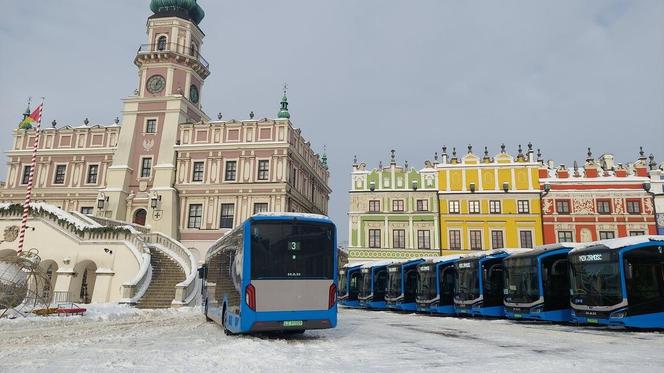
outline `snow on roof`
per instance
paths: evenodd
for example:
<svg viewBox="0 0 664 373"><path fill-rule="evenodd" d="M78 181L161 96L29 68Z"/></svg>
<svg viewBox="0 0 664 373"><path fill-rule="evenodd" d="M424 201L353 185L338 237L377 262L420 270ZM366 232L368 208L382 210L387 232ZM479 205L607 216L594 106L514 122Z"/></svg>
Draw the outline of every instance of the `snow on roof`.
<svg viewBox="0 0 664 373"><path fill-rule="evenodd" d="M436 257L426 258L427 263L438 263L460 259L466 256L467 255L455 254L457 255L452 255L442 256Z"/></svg>
<svg viewBox="0 0 664 373"><path fill-rule="evenodd" d="M61 209L56 206L39 202L41 203L31 203L30 206L33 210L42 210L50 213L56 216L60 219L64 220L74 225L77 229L81 230L85 228L96 228L101 226L101 225L84 220L72 214ZM8 203L0 203L0 209L7 209L12 205Z"/></svg>
<svg viewBox="0 0 664 373"><path fill-rule="evenodd" d="M387 260L372 262L366 262L361 265L361 268L369 268L383 266L387 266L389 265L398 263L402 261L404 261L403 260L396 260Z"/></svg>
<svg viewBox="0 0 664 373"><path fill-rule="evenodd" d="M327 220L332 220L327 216L317 214L305 213L280 212L264 212L262 213L258 213L252 216L255 217L290 217L309 218Z"/></svg>
<svg viewBox="0 0 664 373"><path fill-rule="evenodd" d="M496 249L487 251L483 251L475 253L464 255L462 259L475 259L482 258L488 256L504 254L515 254L528 252L533 249L510 248L503 248L501 249Z"/></svg>
<svg viewBox="0 0 664 373"><path fill-rule="evenodd" d="M604 240L602 240L584 244L577 248L572 251L573 252L585 249L596 246L604 246L610 249L619 249L624 247L629 246L651 242L660 242L664 243L664 235L651 235L649 236L636 236L626 237Z"/></svg>
<svg viewBox="0 0 664 373"><path fill-rule="evenodd" d="M361 267L367 264L372 263L370 262L357 262L353 263L348 263L343 266L344 269L348 269L357 267Z"/></svg>

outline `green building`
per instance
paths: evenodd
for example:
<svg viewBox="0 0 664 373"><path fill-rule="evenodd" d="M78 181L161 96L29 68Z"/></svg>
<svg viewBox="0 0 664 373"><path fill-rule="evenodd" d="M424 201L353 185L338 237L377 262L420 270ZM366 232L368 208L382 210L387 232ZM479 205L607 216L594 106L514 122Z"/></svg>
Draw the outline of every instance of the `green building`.
<svg viewBox="0 0 664 373"><path fill-rule="evenodd" d="M417 257L440 255L437 184L437 175L436 164L427 161L424 168L418 171L407 164L403 166L397 165L395 152L392 151L390 163L387 167L380 166L370 170L366 169L366 164L355 161L353 165L349 212L349 262L391 259L403 259Z"/></svg>

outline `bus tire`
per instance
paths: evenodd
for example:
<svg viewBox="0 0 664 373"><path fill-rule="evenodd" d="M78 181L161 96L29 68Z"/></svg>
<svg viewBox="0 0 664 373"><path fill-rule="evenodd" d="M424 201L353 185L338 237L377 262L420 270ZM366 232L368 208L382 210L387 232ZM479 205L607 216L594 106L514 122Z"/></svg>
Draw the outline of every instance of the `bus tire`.
<svg viewBox="0 0 664 373"><path fill-rule="evenodd" d="M213 321L208 315L208 304L209 302L207 296L205 300L204 313L205 317L207 322L211 322Z"/></svg>
<svg viewBox="0 0 664 373"><path fill-rule="evenodd" d="M222 327L224 331L225 335L229 336L233 334L227 327L226 324L226 313L227 315L226 308L226 304L224 304L222 314L221 320L222 322Z"/></svg>

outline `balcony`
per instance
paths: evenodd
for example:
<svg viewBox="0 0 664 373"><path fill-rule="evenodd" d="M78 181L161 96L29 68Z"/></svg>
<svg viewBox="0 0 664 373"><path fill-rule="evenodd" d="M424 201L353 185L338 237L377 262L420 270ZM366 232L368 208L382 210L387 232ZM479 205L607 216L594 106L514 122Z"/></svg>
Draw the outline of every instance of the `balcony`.
<svg viewBox="0 0 664 373"><path fill-rule="evenodd" d="M209 62L194 48L188 47L184 45L173 43L159 43L157 44L144 44L139 47L135 63L140 66L140 64L149 58L151 59L158 58L167 58L174 57L176 61L182 61L191 65L191 67L197 70L205 79L209 74Z"/></svg>

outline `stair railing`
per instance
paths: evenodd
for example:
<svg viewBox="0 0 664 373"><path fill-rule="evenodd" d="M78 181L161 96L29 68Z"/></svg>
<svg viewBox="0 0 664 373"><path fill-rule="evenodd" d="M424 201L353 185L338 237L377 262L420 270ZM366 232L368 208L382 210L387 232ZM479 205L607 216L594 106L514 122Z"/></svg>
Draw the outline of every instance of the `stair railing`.
<svg viewBox="0 0 664 373"><path fill-rule="evenodd" d="M172 305L176 307L190 305L194 302L198 294L197 267L197 263L191 251L179 242L159 232L154 232L145 236L148 243L162 246L168 250L164 253L170 256L174 256L173 259L182 267L185 274L185 280L176 285L176 293Z"/></svg>

